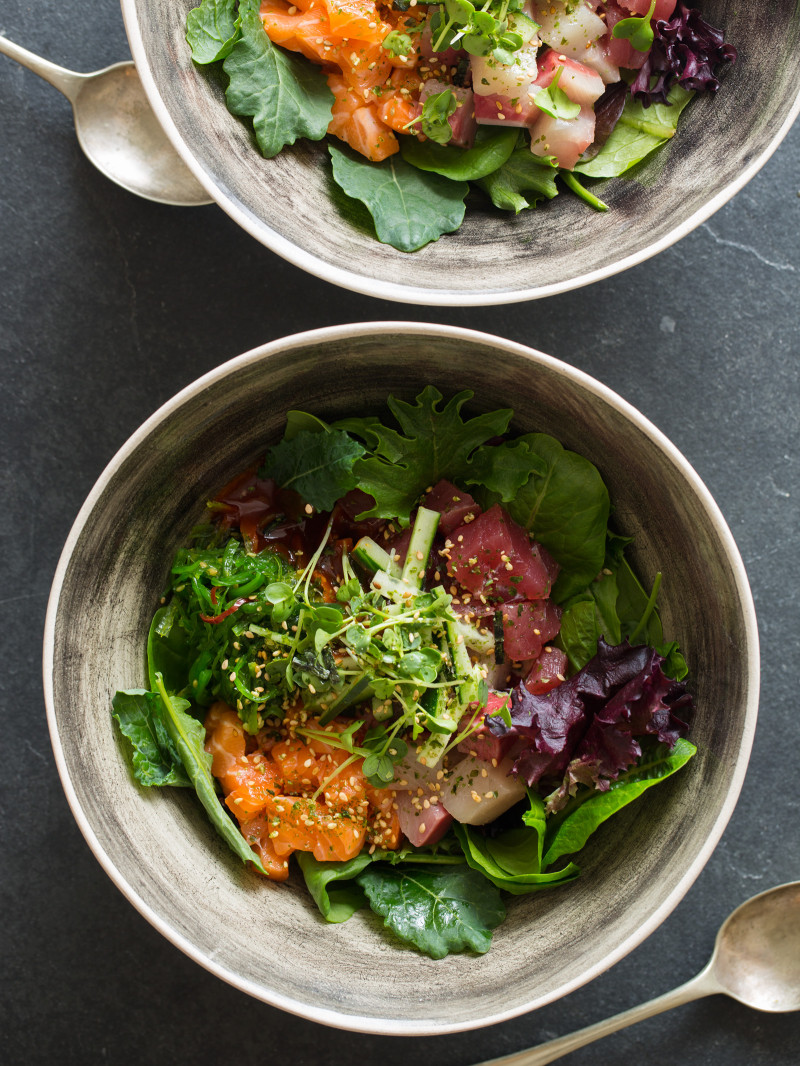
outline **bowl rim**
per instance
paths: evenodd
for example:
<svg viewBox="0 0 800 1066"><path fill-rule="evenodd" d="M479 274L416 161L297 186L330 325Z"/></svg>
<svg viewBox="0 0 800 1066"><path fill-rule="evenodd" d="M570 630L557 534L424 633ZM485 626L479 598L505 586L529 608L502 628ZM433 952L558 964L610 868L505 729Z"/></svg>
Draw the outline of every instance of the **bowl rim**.
<svg viewBox="0 0 800 1066"><path fill-rule="evenodd" d="M695 881L714 850L736 806L751 753L758 710L760 670L759 641L754 603L744 565L731 531L707 487L685 457L657 427L618 394L580 369L528 346L480 331L425 322L380 321L331 326L294 334L268 342L223 363L192 382L166 401L133 433L107 464L84 502L67 537L54 576L46 612L43 648L43 680L48 728L59 777L74 818L95 857L118 889L153 927L191 959L222 980L261 1001L308 1020L344 1030L388 1036L422 1036L443 1035L501 1023L559 999L599 976L645 940L671 913ZM742 740L723 804L703 846L670 893L642 925L591 968L531 1005L522 1004L464 1024L399 1023L393 1019L343 1013L307 1004L248 979L203 954L135 891L116 867L112 856L106 851L84 813L69 774L57 722L53 678L56 620L67 568L85 525L116 471L172 413L212 385L274 355L312 344L382 335L390 331L423 338L443 337L488 344L559 373L592 392L629 420L659 448L684 477L703 506L719 538L731 570L743 618L746 647L746 702Z"/></svg>
<svg viewBox="0 0 800 1066"><path fill-rule="evenodd" d="M162 127L178 153L210 197L231 219L251 236L283 259L316 277L353 292L393 302L438 307L497 306L543 298L581 288L622 272L643 262L676 243L708 219L746 185L770 158L785 137L800 112L800 83L793 105L767 145L743 170L738 176L671 232L623 259L564 281L505 292L463 289L432 291L423 287L370 279L299 248L249 212L216 183L199 163L173 121L161 97L152 74L139 25L136 0L120 0L125 27L135 65L150 103Z"/></svg>

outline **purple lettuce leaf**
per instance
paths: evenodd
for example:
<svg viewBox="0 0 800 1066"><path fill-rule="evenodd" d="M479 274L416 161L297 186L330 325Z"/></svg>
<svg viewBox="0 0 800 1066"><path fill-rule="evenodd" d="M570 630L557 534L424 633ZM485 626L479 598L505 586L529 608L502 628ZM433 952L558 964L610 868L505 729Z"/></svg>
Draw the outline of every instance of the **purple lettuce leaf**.
<svg viewBox="0 0 800 1066"><path fill-rule="evenodd" d="M715 73L715 66L724 61L735 62L738 54L736 48L724 42L724 34L706 22L697 9L689 7L680 0L671 21L660 20L655 23L653 44L646 60L631 85L631 93L647 107L654 103L668 104L667 93L676 80L687 90L716 92L720 85Z"/></svg>
<svg viewBox="0 0 800 1066"><path fill-rule="evenodd" d="M691 709L691 697L686 693L684 684L666 677L660 667L665 660L648 646L610 645L600 638L597 654L578 673L545 694L533 695L521 683L512 693L510 728L498 716L487 716L486 723L496 736L513 735L528 742L514 762L512 771L533 788L544 780L561 779L561 785L549 799L550 810L558 809L579 783L606 790L608 782L633 765L642 753L637 737L651 736L672 748L679 737L686 735L687 725L677 714L685 715Z"/></svg>

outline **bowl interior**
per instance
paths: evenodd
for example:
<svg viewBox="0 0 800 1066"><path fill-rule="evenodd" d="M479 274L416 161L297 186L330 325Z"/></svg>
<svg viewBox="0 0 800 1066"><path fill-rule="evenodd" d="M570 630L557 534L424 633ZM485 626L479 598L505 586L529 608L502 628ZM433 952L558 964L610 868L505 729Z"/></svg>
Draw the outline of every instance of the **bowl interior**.
<svg viewBox="0 0 800 1066"><path fill-rule="evenodd" d="M515 216L494 209L480 193L471 193L466 220L460 230L409 256L377 242L364 222L361 205L347 200L333 187L325 144L303 141L271 160L261 158L248 125L228 113L224 103L225 76L206 73L193 65L184 37L186 13L197 0L121 0L133 55L158 115L211 196L253 236L300 267L339 285L383 298L435 305L509 302L569 290L633 265L679 238L718 208L762 164L797 112L800 80L800 28L796 0L697 0L705 15L739 50L740 60L725 72L721 92L696 99L684 113L675 139L642 167L637 179L603 182L595 189L612 210L598 215L566 191L545 207Z"/></svg>
<svg viewBox="0 0 800 1066"><path fill-rule="evenodd" d="M48 623L46 682L53 740L68 796L82 829L109 873L139 909L175 943L212 971L265 1001L323 1022L360 1030L401 1034L440 1033L484 1025L553 1000L607 968L655 928L687 889L712 851L738 795L751 743L757 700L757 648L749 593L731 535L696 476L664 439L612 393L570 368L509 342L440 327L378 325L329 329L268 345L217 370L168 404L136 435L105 472L75 525L56 580ZM388 393L411 398L429 381L450 392L455 370L460 384L474 389L476 411L514 404L516 430L543 429L595 462L609 485L620 531L635 535L634 563L645 583L661 568L664 631L680 640L687 654L697 709L692 735L701 752L681 773L619 815L593 838L582 859L583 877L566 889L509 900L509 919L496 931L492 950L483 957L454 956L438 963L398 946L367 912L342 925L325 925L297 875L286 885L274 885L245 870L220 841L192 796L181 790L143 790L134 783L110 719L109 702L114 689L144 685L143 641L174 551L198 517L207 498L234 474L256 459L281 430L287 410L299 406L326 417L382 409Z"/></svg>

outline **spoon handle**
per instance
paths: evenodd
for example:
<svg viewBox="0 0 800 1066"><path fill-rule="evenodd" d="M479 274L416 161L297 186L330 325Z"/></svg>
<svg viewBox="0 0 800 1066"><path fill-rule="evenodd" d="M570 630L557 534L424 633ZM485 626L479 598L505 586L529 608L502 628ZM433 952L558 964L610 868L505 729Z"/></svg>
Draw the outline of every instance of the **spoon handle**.
<svg viewBox="0 0 800 1066"><path fill-rule="evenodd" d="M41 77L60 91L72 102L76 91L85 76L68 70L50 62L23 48L5 37L0 36L0 52L15 60Z"/></svg>
<svg viewBox="0 0 800 1066"><path fill-rule="evenodd" d="M594 1041L637 1022L704 996L723 991L713 976L710 964L692 980L665 994L610 1018L534 1048L484 1062L477 1066L542 1066Z"/></svg>

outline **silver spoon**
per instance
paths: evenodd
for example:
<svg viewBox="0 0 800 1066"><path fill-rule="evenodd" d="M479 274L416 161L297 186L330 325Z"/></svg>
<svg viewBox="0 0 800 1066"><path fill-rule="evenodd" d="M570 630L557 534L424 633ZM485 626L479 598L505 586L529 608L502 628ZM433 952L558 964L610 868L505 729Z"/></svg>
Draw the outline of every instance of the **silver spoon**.
<svg viewBox="0 0 800 1066"><path fill-rule="evenodd" d="M542 1066L598 1039L649 1017L707 995L723 993L750 1007L769 1012L786 1012L800 1009L800 882L790 882L751 898L734 911L720 928L710 962L695 978L666 994L567 1036L550 1041L536 1048L484 1062L477 1066Z"/></svg>
<svg viewBox="0 0 800 1066"><path fill-rule="evenodd" d="M89 74L75 73L49 62L0 35L0 51L37 74L64 94L72 105L76 131L80 145L86 156L106 177L132 193L157 202L180 206L194 206L211 203L210 198L172 146L150 106L134 64L129 60Z"/></svg>

